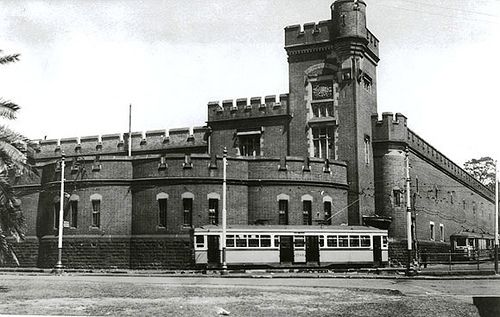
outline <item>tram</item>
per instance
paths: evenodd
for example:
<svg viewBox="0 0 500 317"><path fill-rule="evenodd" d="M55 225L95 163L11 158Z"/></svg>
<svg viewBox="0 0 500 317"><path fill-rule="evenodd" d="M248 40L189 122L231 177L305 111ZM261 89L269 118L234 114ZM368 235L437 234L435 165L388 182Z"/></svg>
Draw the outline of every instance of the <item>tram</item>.
<svg viewBox="0 0 500 317"><path fill-rule="evenodd" d="M457 233L450 236L451 251L455 259L460 260L477 260L478 255L480 259L493 259L494 253L494 235L485 234L463 231L464 232Z"/></svg>
<svg viewBox="0 0 500 317"><path fill-rule="evenodd" d="M370 267L385 266L388 261L388 247L387 230L381 230L373 227L359 226L286 226L280 225L256 226L228 226L226 230L226 264L230 267ZM222 246L220 242L222 237L222 227L209 225L194 229L194 242L195 262L198 267L213 268L220 267L222 255Z"/></svg>

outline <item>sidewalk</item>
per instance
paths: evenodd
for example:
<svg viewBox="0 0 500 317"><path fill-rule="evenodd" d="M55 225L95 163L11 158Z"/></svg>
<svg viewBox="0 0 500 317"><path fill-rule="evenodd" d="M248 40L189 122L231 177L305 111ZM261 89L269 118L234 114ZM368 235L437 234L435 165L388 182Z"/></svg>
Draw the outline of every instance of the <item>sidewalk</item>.
<svg viewBox="0 0 500 317"><path fill-rule="evenodd" d="M205 271L193 270L154 270L102 269L67 269L61 274L68 275L118 276L135 276L183 277L212 278L341 278L364 279L445 279L453 280L464 279L500 279L500 275L496 274L493 270L469 270L457 267L450 271L444 266L435 265L418 271L412 276L406 276L406 272L405 268L379 268L336 270L318 269L314 270L308 269L273 269L251 270L228 270L227 274L222 275L220 271L212 270ZM0 268L0 275L9 274L36 275L52 275L52 269L30 268Z"/></svg>

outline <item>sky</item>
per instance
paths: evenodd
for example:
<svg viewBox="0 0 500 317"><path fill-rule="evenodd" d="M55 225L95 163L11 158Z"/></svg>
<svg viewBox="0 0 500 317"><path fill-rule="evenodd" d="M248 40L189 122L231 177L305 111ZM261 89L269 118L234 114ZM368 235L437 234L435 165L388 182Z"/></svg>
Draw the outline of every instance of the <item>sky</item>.
<svg viewBox="0 0 500 317"><path fill-rule="evenodd" d="M2 0L0 7L0 49L4 54L21 53L20 62L0 66L0 96L22 106L16 121L1 122L32 139L47 139L128 132L128 104L132 104L133 132L205 125L208 101L288 93L288 67L284 46L284 26L330 19L330 6L333 0L193 0L189 1L159 0L92 0L62 0L54 1ZM407 115L409 127L460 166L467 159L488 156L500 159L500 145L497 140L499 116L500 63L496 57L500 49L500 0L366 0L368 29L380 40L380 59L377 76L378 92L378 112L399 112Z"/></svg>

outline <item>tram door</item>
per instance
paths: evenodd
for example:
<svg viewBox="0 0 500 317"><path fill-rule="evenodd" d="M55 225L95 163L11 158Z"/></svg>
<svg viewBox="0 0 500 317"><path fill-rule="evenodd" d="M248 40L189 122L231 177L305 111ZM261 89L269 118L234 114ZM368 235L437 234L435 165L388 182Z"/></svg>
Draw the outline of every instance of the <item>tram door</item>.
<svg viewBox="0 0 500 317"><path fill-rule="evenodd" d="M381 244L382 236L373 236L373 257L374 265L376 266L380 266L382 262L382 251Z"/></svg>
<svg viewBox="0 0 500 317"><path fill-rule="evenodd" d="M208 247L207 256L208 264L219 264L221 263L219 245L219 236L209 235L207 237Z"/></svg>
<svg viewBox="0 0 500 317"><path fill-rule="evenodd" d="M280 236L280 262L283 263L290 263L294 262L294 257L293 240L293 236Z"/></svg>
<svg viewBox="0 0 500 317"><path fill-rule="evenodd" d="M306 262L314 262L318 263L319 261L319 240L318 236L306 236Z"/></svg>

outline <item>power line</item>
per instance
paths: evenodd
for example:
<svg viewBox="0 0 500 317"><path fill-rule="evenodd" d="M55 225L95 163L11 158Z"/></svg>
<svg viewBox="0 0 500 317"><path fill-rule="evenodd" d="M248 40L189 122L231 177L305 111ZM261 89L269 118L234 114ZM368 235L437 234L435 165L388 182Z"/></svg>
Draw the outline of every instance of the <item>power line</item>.
<svg viewBox="0 0 500 317"><path fill-rule="evenodd" d="M461 17L454 15L439 14L439 13L422 10L418 10L414 9L400 7L377 3L373 3L376 5L400 10L422 13L437 16L453 18L459 18L463 20L467 20L474 21L490 23L498 24L500 22L496 21L488 20L471 18L466 16L461 16Z"/></svg>
<svg viewBox="0 0 500 317"><path fill-rule="evenodd" d="M395 0L414 4L443 9L456 11L465 13L469 13L487 16L491 17L500 18L499 16L486 13L477 11L468 10L464 9L460 9L449 7L436 5L434 4L421 2L409 0Z"/></svg>

